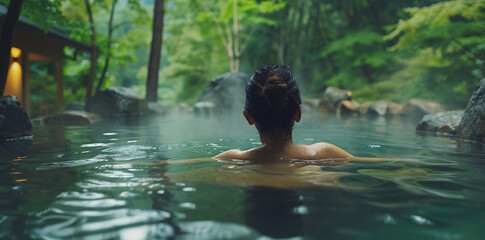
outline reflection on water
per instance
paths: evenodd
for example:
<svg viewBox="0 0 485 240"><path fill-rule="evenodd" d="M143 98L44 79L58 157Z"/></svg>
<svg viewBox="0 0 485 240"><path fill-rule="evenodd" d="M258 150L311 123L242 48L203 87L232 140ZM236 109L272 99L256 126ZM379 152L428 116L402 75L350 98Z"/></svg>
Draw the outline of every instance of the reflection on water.
<svg viewBox="0 0 485 240"><path fill-rule="evenodd" d="M226 163L226 165L214 167L199 168L195 170L189 171L170 173L167 174L169 178L177 182L197 182L226 184L246 186L263 186L277 188L284 188L288 189L315 186L319 186L336 187L335 182L337 178L348 173L342 172L336 172L322 171L321 166L314 165L300 166L295 166L292 164L251 164L239 165Z"/></svg>
<svg viewBox="0 0 485 240"><path fill-rule="evenodd" d="M485 215L484 153L482 144L458 141L448 137L438 137L416 134L414 130L416 122L394 118L337 117L307 114L296 127L294 134L295 142L303 144L326 141L341 147L356 156L386 158L384 162L320 162L294 163L270 166L216 162L207 158L230 148L251 148L258 144L256 130L245 123L242 117L236 116L217 120L200 117L196 119L189 115L181 115L148 120L136 123L113 123L90 126L48 126L35 128L33 140L0 143L0 238L27 239L31 238L48 239L70 238L81 239L163 239L175 236L182 239L252 239L262 236L277 238L305 237L310 239L333 238L383 239L391 236L396 239L480 239ZM180 161L204 157L206 160Z"/></svg>
<svg viewBox="0 0 485 240"><path fill-rule="evenodd" d="M244 219L246 224L260 233L267 236L278 238L289 238L303 235L303 217L307 212L307 208L302 204L301 197L297 191L284 189L260 187L250 187L244 191Z"/></svg>

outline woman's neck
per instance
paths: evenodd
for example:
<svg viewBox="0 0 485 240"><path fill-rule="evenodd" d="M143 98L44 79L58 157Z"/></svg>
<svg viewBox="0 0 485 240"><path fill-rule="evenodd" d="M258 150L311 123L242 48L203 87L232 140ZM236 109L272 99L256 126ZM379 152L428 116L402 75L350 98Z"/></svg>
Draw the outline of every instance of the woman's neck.
<svg viewBox="0 0 485 240"><path fill-rule="evenodd" d="M268 146L277 149L284 148L289 144L293 144L292 137L292 132L287 132L284 130L275 129L266 133L260 132L259 131L260 139L260 140L263 146Z"/></svg>

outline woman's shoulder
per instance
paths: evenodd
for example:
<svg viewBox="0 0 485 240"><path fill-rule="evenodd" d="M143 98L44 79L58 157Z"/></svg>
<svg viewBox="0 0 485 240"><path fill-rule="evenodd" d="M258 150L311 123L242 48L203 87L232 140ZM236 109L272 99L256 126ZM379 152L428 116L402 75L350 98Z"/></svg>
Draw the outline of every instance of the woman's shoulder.
<svg viewBox="0 0 485 240"><path fill-rule="evenodd" d="M239 158L243 155L244 151L242 151L239 149L232 149L221 153L215 156L214 158L219 159L241 159Z"/></svg>
<svg viewBox="0 0 485 240"><path fill-rule="evenodd" d="M318 159L326 159L349 158L355 158L353 156L344 150L330 143L321 142L310 145L294 145L282 153L284 155L289 158L294 159L305 159L309 160ZM274 154L269 154L261 148L255 148L247 150L233 149L221 153L215 156L214 159L223 161L226 160L236 159L241 160L249 160L251 161L263 159L268 159L268 157L274 157Z"/></svg>
<svg viewBox="0 0 485 240"><path fill-rule="evenodd" d="M255 149L244 150L236 149L232 149L221 153L215 156L214 158L218 160L238 159L239 160L252 160L254 157L252 153Z"/></svg>
<svg viewBox="0 0 485 240"><path fill-rule="evenodd" d="M332 144L324 142L318 142L320 143L315 143L311 145L301 145L299 146L303 146L313 153L313 157L312 158L318 159L322 159L343 158L351 158L355 157L353 156L344 150Z"/></svg>

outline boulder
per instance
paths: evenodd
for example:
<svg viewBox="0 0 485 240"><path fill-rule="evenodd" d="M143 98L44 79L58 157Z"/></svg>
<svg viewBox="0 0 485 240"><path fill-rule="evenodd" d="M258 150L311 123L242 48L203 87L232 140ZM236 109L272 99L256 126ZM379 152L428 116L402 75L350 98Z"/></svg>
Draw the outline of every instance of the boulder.
<svg viewBox="0 0 485 240"><path fill-rule="evenodd" d="M0 139L19 138L17 137L32 136L32 126L28 116L18 99L14 96L4 96L0 98Z"/></svg>
<svg viewBox="0 0 485 240"><path fill-rule="evenodd" d="M464 112L463 110L458 110L454 111L450 111L432 114L428 114L424 116L417 126L416 130L421 131L426 131L450 134L456 134L458 126L463 116Z"/></svg>
<svg viewBox="0 0 485 240"><path fill-rule="evenodd" d="M438 103L432 101L420 99L411 99L409 102L403 105L401 111L400 110L400 115L405 115L415 117L422 117L427 114L439 113L444 111L444 108Z"/></svg>
<svg viewBox="0 0 485 240"><path fill-rule="evenodd" d="M366 102L362 104L360 104L358 111L361 114L366 115L364 114L373 115L383 116L396 115L401 115L403 106L404 105L393 102L381 100L382 101L372 102Z"/></svg>
<svg viewBox="0 0 485 240"><path fill-rule="evenodd" d="M32 125L35 126L41 126L45 125L45 123L46 117L38 116L34 118L33 118L30 120Z"/></svg>
<svg viewBox="0 0 485 240"><path fill-rule="evenodd" d="M367 110L366 114L370 115L374 115L385 116L388 112L388 106L389 106L388 102L384 101L380 100L382 101L373 102L369 105Z"/></svg>
<svg viewBox="0 0 485 240"><path fill-rule="evenodd" d="M44 124L52 124L75 125L86 125L93 124L97 123L101 121L101 117L98 114L84 111L67 110L53 116L49 116L44 120Z"/></svg>
<svg viewBox="0 0 485 240"><path fill-rule="evenodd" d="M186 112L193 111L193 108L191 107L187 104L183 102L181 103L177 106L176 106L175 110L179 111L180 112Z"/></svg>
<svg viewBox="0 0 485 240"><path fill-rule="evenodd" d="M348 114L359 113L359 109L360 105L358 102L351 100L343 100L339 105L337 109L336 113L340 115L341 114Z"/></svg>
<svg viewBox="0 0 485 240"><path fill-rule="evenodd" d="M200 114L208 116L213 115L214 115L216 111L217 111L214 103L212 102L206 101L202 101L204 102L197 102L194 106L194 111L196 114Z"/></svg>
<svg viewBox="0 0 485 240"><path fill-rule="evenodd" d="M320 99L314 98L306 98L302 100L303 104L302 103L303 107L305 107L309 109L317 109L320 101Z"/></svg>
<svg viewBox="0 0 485 240"><path fill-rule="evenodd" d="M97 92L94 97L91 98L87 101L85 109L86 112L91 112L99 114L104 117L108 117L112 118L119 117L139 117L147 114L147 103L145 99L139 94L135 91L128 88L111 87L104 90Z"/></svg>
<svg viewBox="0 0 485 240"><path fill-rule="evenodd" d="M359 110L358 108L359 113L364 115L368 113L367 112L369 108L369 107L371 104L371 102L365 102L359 105Z"/></svg>
<svg viewBox="0 0 485 240"><path fill-rule="evenodd" d="M401 115L403 111L403 105L398 103L392 102L388 102L388 114L393 115Z"/></svg>
<svg viewBox="0 0 485 240"><path fill-rule="evenodd" d="M213 79L204 90L198 99L194 107L194 111L197 113L202 113L206 112L208 107L213 108L214 113L230 112L235 111L242 111L245 100L245 86L249 79L247 75L243 73L226 73ZM200 107L205 109L197 109Z"/></svg>
<svg viewBox="0 0 485 240"><path fill-rule="evenodd" d="M168 113L171 109L172 107L167 105L163 105L158 103L152 102L148 102L148 110L149 114L154 115L164 115Z"/></svg>
<svg viewBox="0 0 485 240"><path fill-rule="evenodd" d="M65 109L66 110L80 111L84 111L85 107L85 103L83 102L73 102L69 104L68 104Z"/></svg>
<svg viewBox="0 0 485 240"><path fill-rule="evenodd" d="M327 87L319 103L319 109L321 112L328 113L335 113L340 103L345 100L352 100L351 96L352 96L351 92L349 91L343 90L333 87Z"/></svg>
<svg viewBox="0 0 485 240"><path fill-rule="evenodd" d="M463 138L479 141L485 142L485 79L482 79L478 85L475 89L468 103L462 119L458 128L458 137Z"/></svg>

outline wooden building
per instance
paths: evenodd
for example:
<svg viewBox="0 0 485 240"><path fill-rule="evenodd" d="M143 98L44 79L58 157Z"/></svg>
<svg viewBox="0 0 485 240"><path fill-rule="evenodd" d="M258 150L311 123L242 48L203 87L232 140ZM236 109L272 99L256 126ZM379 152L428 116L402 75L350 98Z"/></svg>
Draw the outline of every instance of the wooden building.
<svg viewBox="0 0 485 240"><path fill-rule="evenodd" d="M4 95L14 95L20 100L29 116L31 112L31 104L30 91L31 93L29 74L29 64L33 61L52 61L56 63L57 100L55 108L59 111L63 105L63 59L65 58L64 47L70 47L78 51L90 51L90 46L76 41L68 37L65 31L55 27L46 32L39 29L35 23L29 23L28 19L21 17L15 28L11 53L11 63L7 79L6 89ZM0 5L0 28L2 27L7 11L6 6Z"/></svg>

